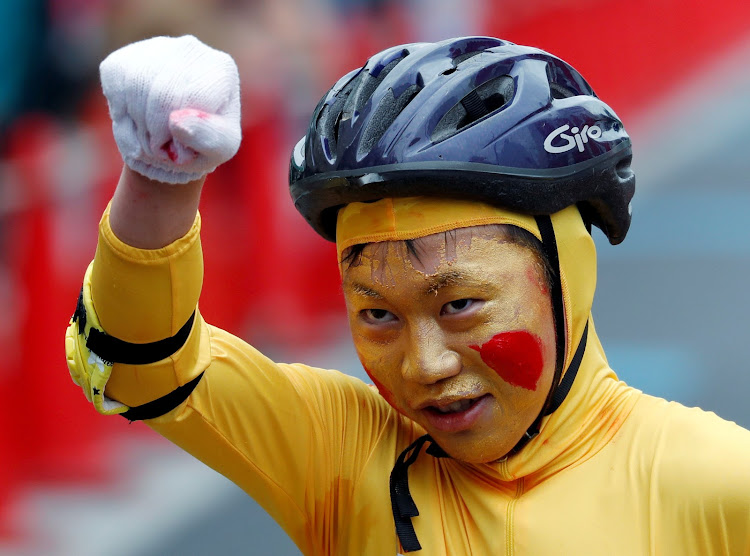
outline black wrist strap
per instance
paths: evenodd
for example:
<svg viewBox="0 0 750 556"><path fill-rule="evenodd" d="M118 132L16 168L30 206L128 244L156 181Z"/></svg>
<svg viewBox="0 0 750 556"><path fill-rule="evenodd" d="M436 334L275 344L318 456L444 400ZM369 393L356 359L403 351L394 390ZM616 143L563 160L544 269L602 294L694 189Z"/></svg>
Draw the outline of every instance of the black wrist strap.
<svg viewBox="0 0 750 556"><path fill-rule="evenodd" d="M193 312L187 321L175 335L158 341L144 344L130 343L109 335L102 331L92 327L86 341L86 347L102 359L109 362L139 365L153 363L164 359L176 353L187 341L195 319L195 312ZM79 334L84 334L87 320L85 305L83 301L83 288L80 293L73 320L78 320Z"/></svg>
<svg viewBox="0 0 750 556"><path fill-rule="evenodd" d="M163 415L177 407L187 399L200 381L205 371L191 381L181 386L164 396L150 402L131 408L120 415L131 422L141 420L152 419Z"/></svg>
<svg viewBox="0 0 750 556"><path fill-rule="evenodd" d="M120 363L136 365L144 365L163 360L177 352L187 342L195 320L195 310L186 322L175 335L158 341L145 344L130 343L109 335L102 331L92 327L86 340L86 347L103 360L112 363ZM152 419L165 414L177 407L187 399L205 374L203 372L192 380L160 398L130 409L120 415L131 421ZM87 317L82 288L72 320L77 321L79 334L85 334Z"/></svg>

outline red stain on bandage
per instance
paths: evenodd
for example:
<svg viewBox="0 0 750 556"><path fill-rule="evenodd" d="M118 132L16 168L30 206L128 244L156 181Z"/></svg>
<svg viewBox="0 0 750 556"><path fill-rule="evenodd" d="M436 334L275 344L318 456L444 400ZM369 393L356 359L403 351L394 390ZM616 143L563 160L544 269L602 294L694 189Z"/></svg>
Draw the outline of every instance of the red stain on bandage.
<svg viewBox="0 0 750 556"><path fill-rule="evenodd" d="M525 331L511 331L498 334L481 346L475 345L468 346L479 352L483 362L491 368L504 380L512 385L535 391L543 370L544 361L543 360L541 340L537 336Z"/></svg>
<svg viewBox="0 0 750 556"><path fill-rule="evenodd" d="M178 155L176 148L175 148L173 140L169 140L160 148L165 152L172 162L176 162Z"/></svg>
<svg viewBox="0 0 750 556"><path fill-rule="evenodd" d="M182 109L173 111L170 115L170 119L173 124L178 123L183 120L192 117L201 119L206 120L210 118L211 114L201 110L191 108Z"/></svg>

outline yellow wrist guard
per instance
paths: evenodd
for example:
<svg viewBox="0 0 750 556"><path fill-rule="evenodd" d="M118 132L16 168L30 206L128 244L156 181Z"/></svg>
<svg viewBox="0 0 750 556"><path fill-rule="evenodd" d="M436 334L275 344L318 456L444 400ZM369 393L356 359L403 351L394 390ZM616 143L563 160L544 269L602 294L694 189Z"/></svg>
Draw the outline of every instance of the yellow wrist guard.
<svg viewBox="0 0 750 556"><path fill-rule="evenodd" d="M115 363L141 365L161 361L178 351L187 340L195 320L195 311L175 335L155 342L144 344L129 343L107 334L102 329L92 302L91 285L92 262L87 269L75 312L66 331L66 357L69 370L73 381L82 388L87 398L98 412L106 415L119 414L131 421L155 418L172 410L186 399L200 380L204 373L162 397L134 408L111 399L103 394Z"/></svg>
<svg viewBox="0 0 750 556"><path fill-rule="evenodd" d="M88 347L87 342L93 330L103 333L91 300L91 278L92 264L90 264L85 274L84 281L75 312L66 331L65 343L67 364L72 380L81 387L88 401L92 402L98 412L106 415L119 414L128 411L129 407L105 396L105 388L113 367L113 362L104 359Z"/></svg>

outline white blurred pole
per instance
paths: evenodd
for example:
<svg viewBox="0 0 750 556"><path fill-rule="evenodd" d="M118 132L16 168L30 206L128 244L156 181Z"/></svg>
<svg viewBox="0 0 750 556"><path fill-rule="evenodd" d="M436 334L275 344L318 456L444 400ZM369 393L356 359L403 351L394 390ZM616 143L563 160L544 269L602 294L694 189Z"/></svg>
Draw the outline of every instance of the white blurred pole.
<svg viewBox="0 0 750 556"><path fill-rule="evenodd" d="M481 27L479 22L480 6L481 0L408 0L408 5L411 21L415 34L415 41L436 41L448 38L480 34Z"/></svg>

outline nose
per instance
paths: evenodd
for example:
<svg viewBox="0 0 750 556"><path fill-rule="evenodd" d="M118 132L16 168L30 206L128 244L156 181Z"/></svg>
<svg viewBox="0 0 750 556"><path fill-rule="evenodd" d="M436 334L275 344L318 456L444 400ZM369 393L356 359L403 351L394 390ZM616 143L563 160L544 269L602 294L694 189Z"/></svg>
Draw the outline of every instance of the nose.
<svg viewBox="0 0 750 556"><path fill-rule="evenodd" d="M427 385L433 384L456 375L460 373L462 367L461 356L449 347L445 333L435 324L424 324L413 327L413 331L406 337L409 344L406 348L402 366L402 375L405 380Z"/></svg>

